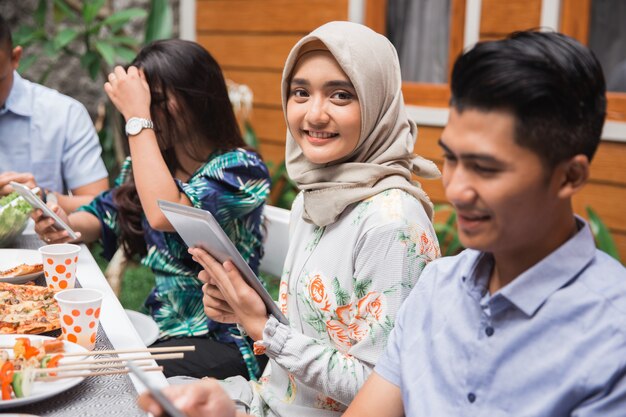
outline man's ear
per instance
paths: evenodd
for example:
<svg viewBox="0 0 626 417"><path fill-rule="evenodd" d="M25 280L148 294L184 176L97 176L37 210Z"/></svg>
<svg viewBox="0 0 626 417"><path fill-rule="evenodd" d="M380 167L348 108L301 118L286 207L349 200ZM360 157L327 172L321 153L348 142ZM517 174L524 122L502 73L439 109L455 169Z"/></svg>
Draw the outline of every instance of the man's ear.
<svg viewBox="0 0 626 417"><path fill-rule="evenodd" d="M589 160L586 155L578 154L568 160L561 163L559 168L558 168L561 174L558 196L561 198L570 198L579 191L587 183L590 172L590 165Z"/></svg>
<svg viewBox="0 0 626 417"><path fill-rule="evenodd" d="M11 55L11 64L14 70L17 70L19 63L21 59L23 50L21 46L17 46L12 50Z"/></svg>

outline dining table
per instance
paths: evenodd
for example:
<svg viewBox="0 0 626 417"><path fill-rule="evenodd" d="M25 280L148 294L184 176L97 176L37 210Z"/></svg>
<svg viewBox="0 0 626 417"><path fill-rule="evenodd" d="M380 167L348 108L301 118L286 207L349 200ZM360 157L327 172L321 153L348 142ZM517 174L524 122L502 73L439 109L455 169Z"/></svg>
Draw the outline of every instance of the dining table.
<svg viewBox="0 0 626 417"><path fill-rule="evenodd" d="M147 388L132 374L111 375L87 377L77 385L52 397L30 404L8 409L1 409L0 413L24 413L42 416L129 416L147 416L136 404L137 396ZM95 351L112 349L119 350L131 350L142 349L146 347L91 253L87 245L80 244L81 248L76 272L77 286L99 290L103 293L99 329L97 334ZM34 232L31 219L28 226L22 235L17 238L10 247L16 249L37 249L45 244ZM145 372L150 384L158 389L169 385L161 371ZM129 359L147 355L144 353L117 353L117 357ZM151 366L157 366L153 360Z"/></svg>

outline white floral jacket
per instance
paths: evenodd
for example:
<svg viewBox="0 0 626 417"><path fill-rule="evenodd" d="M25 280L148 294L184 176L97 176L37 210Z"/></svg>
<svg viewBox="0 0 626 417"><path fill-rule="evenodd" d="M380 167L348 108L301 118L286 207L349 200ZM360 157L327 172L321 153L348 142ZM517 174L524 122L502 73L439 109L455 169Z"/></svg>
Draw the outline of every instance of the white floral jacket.
<svg viewBox="0 0 626 417"><path fill-rule="evenodd" d="M349 207L334 224L321 228L302 220L302 194L294 201L290 227L290 244L280 287L279 304L291 323L288 327L271 318L264 331L264 341L270 361L259 383L255 383L251 410L255 415L300 416L336 416L346 409L370 373L383 350L401 304L407 296L427 263L440 255L434 229L419 201L403 191L393 188Z"/></svg>

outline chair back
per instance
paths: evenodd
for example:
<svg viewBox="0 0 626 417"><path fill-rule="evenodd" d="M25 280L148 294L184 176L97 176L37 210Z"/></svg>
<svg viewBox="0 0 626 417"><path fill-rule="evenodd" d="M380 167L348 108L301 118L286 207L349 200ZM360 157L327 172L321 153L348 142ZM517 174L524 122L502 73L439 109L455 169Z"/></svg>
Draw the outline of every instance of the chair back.
<svg viewBox="0 0 626 417"><path fill-rule="evenodd" d="M260 263L259 270L277 277L281 277L284 263L289 245L289 227L290 211L288 210L266 204L264 208L264 225L266 234L264 242L264 255Z"/></svg>

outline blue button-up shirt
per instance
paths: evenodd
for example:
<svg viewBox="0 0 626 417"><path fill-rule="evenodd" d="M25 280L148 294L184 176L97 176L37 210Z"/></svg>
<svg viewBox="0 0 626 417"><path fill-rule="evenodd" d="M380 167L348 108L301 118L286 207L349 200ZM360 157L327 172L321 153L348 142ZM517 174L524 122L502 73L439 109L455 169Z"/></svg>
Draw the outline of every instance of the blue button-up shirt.
<svg viewBox="0 0 626 417"><path fill-rule="evenodd" d="M14 72L14 82L4 107L0 111L0 172L12 171L32 173L40 187L60 192L77 188L107 177L107 172L101 157L101 149L98 137L88 113L81 103L52 89L27 81Z"/></svg>
<svg viewBox="0 0 626 417"><path fill-rule="evenodd" d="M385 353L375 368L377 373L401 389L406 416L478 416L493 417L626 416L626 268L602 252L596 250L589 226L579 219L580 228L577 234L548 256L491 296L487 290L494 259L488 254L468 249L456 257L443 258L429 264L401 309Z"/></svg>

